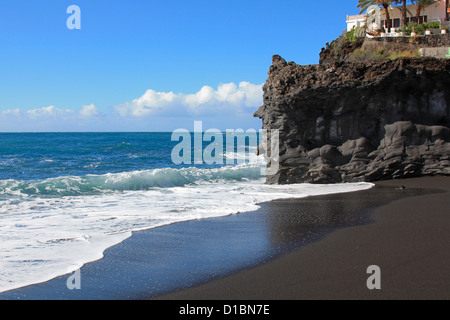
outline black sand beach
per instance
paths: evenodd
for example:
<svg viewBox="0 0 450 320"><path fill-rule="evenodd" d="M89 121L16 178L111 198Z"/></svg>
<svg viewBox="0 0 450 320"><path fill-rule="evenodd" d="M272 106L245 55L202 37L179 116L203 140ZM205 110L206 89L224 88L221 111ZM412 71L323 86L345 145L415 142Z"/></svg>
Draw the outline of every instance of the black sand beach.
<svg viewBox="0 0 450 320"><path fill-rule="evenodd" d="M364 191L264 203L258 211L219 218L185 222L137 233L122 243L107 250L103 259L86 265L80 270L81 290L67 290L66 282L70 275L63 276L48 282L0 294L0 299L187 299L259 299L293 299L450 298L450 268L449 177L436 177L380 182L374 188ZM368 265L379 265L382 273L382 290L370 291L366 286Z"/></svg>
<svg viewBox="0 0 450 320"><path fill-rule="evenodd" d="M263 300L334 299L450 299L450 177L425 177L415 179L377 182L378 190L391 189L395 195L397 186L406 186L406 190L416 189L419 193L412 197L404 197L373 209L370 215L375 221L371 224L342 229L332 233L319 241L302 247L270 262L198 287L159 297L161 299L250 299ZM379 265L381 272L381 290L369 290L365 284L369 276L366 272L370 265ZM442 193L434 193L420 192L421 188L425 189L446 190ZM377 188L366 192L376 197ZM361 191L360 196L367 193Z"/></svg>

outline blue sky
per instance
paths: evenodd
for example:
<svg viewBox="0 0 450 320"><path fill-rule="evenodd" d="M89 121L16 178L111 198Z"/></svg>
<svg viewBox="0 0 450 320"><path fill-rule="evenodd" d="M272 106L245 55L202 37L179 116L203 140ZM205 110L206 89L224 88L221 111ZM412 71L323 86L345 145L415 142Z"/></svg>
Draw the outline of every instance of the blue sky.
<svg viewBox="0 0 450 320"><path fill-rule="evenodd" d="M340 35L345 28L346 14L357 14L356 1L264 1L242 0L238 1L168 0L164 1L142 0L117 1L109 0L15 0L2 3L0 7L0 37L2 45L0 52L0 131L170 131L177 128L191 129L194 120L203 120L205 128L260 128L261 122L251 116L262 102L261 85L266 81L272 55L279 54L287 60L302 64L317 64L320 48ZM81 8L81 30L69 30L66 25L68 7L74 4Z"/></svg>

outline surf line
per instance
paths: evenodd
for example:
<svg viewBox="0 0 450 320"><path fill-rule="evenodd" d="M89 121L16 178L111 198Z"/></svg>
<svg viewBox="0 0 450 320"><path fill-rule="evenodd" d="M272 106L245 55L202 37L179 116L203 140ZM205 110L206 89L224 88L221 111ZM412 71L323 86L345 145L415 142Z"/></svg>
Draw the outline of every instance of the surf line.
<svg viewBox="0 0 450 320"><path fill-rule="evenodd" d="M261 175L273 175L277 174L279 166L279 152L280 148L279 135L279 130L275 129L273 130L261 129L257 131L253 129L249 129L245 131L242 129L226 129L226 136L219 129L211 129L203 131L202 121L194 121L194 128L193 139L190 131L186 129L178 129L172 132L171 142L180 142L172 149L171 156L172 162L176 165L184 164L186 165L207 163L209 165L217 164L224 165L224 157L226 154L226 164L229 165L239 164L245 164L249 159L249 150L253 147L258 150L257 155L263 155L268 164L261 168ZM203 142L210 142L204 149ZM237 153L245 156L244 158L237 157ZM223 136L226 137L224 146Z"/></svg>

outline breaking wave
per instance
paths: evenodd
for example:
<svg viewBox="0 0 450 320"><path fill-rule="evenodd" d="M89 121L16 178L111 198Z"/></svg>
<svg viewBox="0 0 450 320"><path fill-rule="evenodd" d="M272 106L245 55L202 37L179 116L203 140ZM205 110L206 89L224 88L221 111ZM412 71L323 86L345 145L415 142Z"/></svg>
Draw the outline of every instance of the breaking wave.
<svg viewBox="0 0 450 320"><path fill-rule="evenodd" d="M128 172L112 173L101 175L69 176L33 181L5 180L0 181L0 195L17 195L64 196L91 195L113 192L128 191L143 191L157 188L180 187L202 183L210 183L257 180L261 178L261 167L255 165L244 164L236 166L230 166L218 168L182 168L180 169L170 168Z"/></svg>

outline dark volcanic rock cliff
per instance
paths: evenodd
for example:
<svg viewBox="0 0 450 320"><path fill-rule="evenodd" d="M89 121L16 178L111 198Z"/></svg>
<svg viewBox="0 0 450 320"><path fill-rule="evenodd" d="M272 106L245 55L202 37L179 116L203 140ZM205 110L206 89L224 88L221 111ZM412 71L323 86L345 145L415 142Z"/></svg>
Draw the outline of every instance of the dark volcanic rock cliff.
<svg viewBox="0 0 450 320"><path fill-rule="evenodd" d="M264 103L254 115L263 120L263 129L280 129L280 146L279 169L276 174L267 177L267 183L297 183L301 182L324 183L356 181L370 181L433 174L450 174L450 60L429 58L402 58L373 63L360 63L338 62L302 66L286 61L279 56L274 56L268 79L264 87Z"/></svg>

